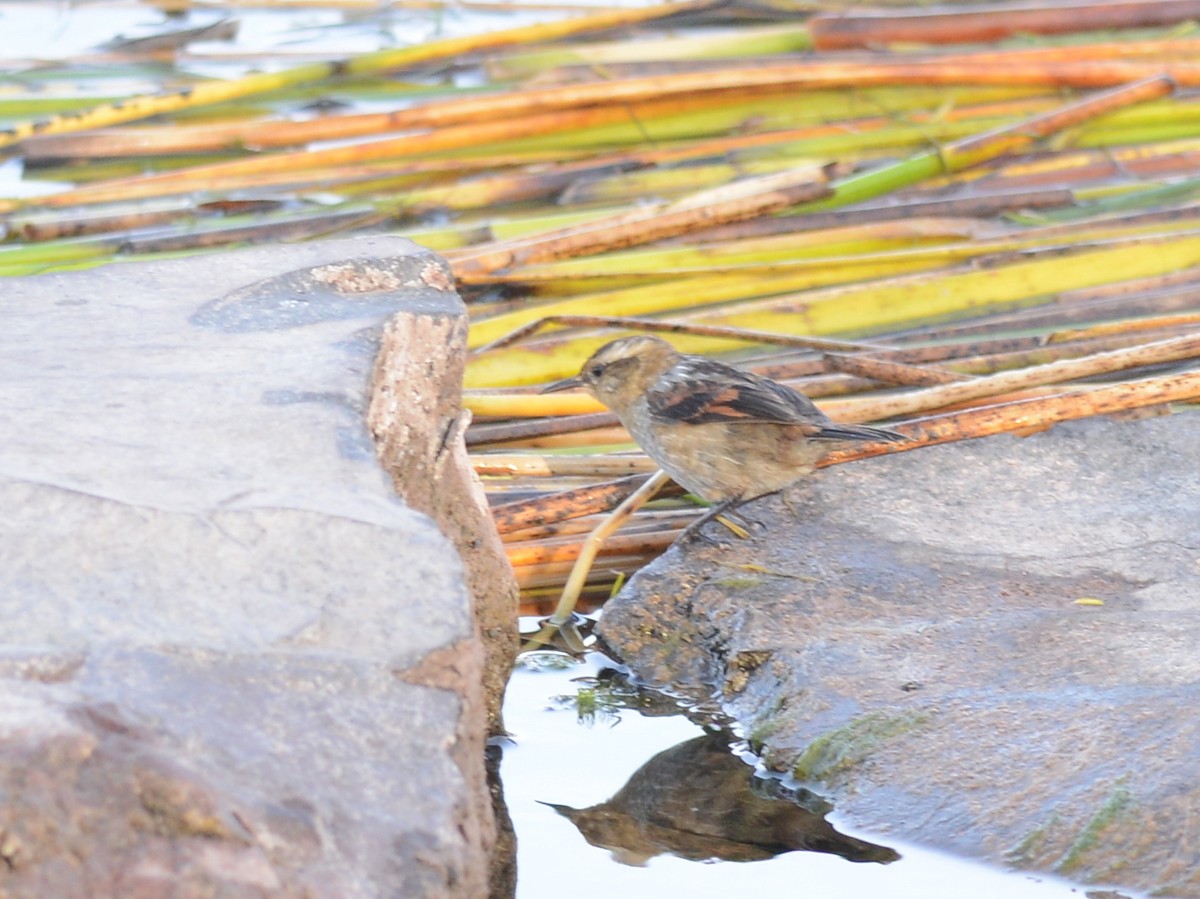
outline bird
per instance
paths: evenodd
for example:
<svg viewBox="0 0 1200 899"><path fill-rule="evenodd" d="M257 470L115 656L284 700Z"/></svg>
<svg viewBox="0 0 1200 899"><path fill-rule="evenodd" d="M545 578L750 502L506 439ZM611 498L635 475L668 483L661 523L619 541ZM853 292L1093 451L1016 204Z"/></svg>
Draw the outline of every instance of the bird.
<svg viewBox="0 0 1200 899"><path fill-rule="evenodd" d="M781 491L812 472L831 441L903 441L909 438L888 429L833 421L801 392L775 381L704 356L679 353L668 341L644 334L615 339L596 350L576 375L544 386L542 394L580 387L611 410L646 454L681 487L713 506L688 532L714 517L730 513L743 503Z"/></svg>

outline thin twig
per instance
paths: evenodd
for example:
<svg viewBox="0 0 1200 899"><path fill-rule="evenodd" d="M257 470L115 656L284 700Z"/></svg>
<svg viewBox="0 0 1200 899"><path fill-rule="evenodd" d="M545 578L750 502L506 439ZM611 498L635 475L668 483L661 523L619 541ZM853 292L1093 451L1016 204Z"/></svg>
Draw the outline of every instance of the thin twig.
<svg viewBox="0 0 1200 899"><path fill-rule="evenodd" d="M568 624L594 560L606 538L620 528L635 511L651 499L670 479L664 472L659 471L620 504L584 541L554 613L526 643L525 649L535 649L545 645Z"/></svg>
<svg viewBox="0 0 1200 899"><path fill-rule="evenodd" d="M724 326L693 324L637 317L615 316L551 315L531 322L471 351L471 357L516 343L550 325L559 325L575 327L618 327L631 330L713 337L805 349L845 351L876 351L892 349L884 345L802 335L788 335Z"/></svg>

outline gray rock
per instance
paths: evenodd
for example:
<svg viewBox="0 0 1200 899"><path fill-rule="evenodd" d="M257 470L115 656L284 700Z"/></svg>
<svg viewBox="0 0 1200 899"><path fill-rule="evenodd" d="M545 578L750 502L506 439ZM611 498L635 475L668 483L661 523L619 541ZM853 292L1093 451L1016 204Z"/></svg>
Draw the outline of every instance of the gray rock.
<svg viewBox="0 0 1200 899"><path fill-rule="evenodd" d="M647 681L702 696L715 690L771 768L792 773L833 799L844 815L876 834L892 834L998 862L1173 896L1200 896L1200 737L1200 507L1200 414L1131 422L1096 420L1065 424L1028 438L997 437L882 457L824 471L790 493L746 506L743 514L766 527L746 542L734 539L714 523L704 533L720 542L676 547L640 573L606 609L597 632L610 650Z"/></svg>
<svg viewBox="0 0 1200 899"><path fill-rule="evenodd" d="M483 896L493 827L483 776L483 652L459 555L433 521L398 500L378 459L365 419L380 336L391 314L462 322L463 312L441 260L401 239L372 237L7 280L0 310L0 688L0 856L8 863L3 892L9 897Z"/></svg>

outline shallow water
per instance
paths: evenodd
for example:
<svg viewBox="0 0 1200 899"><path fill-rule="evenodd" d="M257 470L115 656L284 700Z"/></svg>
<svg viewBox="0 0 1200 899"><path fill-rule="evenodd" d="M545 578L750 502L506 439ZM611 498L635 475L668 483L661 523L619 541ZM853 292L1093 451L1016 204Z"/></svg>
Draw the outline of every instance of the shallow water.
<svg viewBox="0 0 1200 899"><path fill-rule="evenodd" d="M693 861L658 854L640 866L618 863L608 850L590 845L571 821L545 803L583 808L606 802L654 755L706 733L682 715L648 717L628 709L599 713L590 721L581 721L574 701L582 678L593 678L609 661L596 654L565 669L519 666L509 686L505 707L506 725L514 738L505 747L501 770L505 795L518 837L517 896L523 899L568 895L572 898L686 896L690 899L778 893L781 889L829 899L963 899L1079 899L1087 890L1054 878L993 868L904 843L888 835L859 833L832 814L830 819L840 833L896 850L901 858L888 864L852 862L833 854L793 850L764 861ZM700 810L717 801L700 787L694 801Z"/></svg>

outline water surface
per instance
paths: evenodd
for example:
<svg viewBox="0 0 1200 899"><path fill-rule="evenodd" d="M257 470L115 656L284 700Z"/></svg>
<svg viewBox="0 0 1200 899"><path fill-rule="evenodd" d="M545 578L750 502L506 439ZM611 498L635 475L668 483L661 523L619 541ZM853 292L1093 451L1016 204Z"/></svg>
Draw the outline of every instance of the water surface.
<svg viewBox="0 0 1200 899"><path fill-rule="evenodd" d="M639 865L617 863L608 850L590 845L573 823L545 802L579 809L606 803L653 756L706 733L681 715L648 717L630 710L603 712L581 722L575 703L558 698L576 696L580 678L593 678L608 661L596 654L564 669L518 667L510 683L505 706L506 724L514 739L505 747L502 771L505 795L518 837L517 896L521 899L568 896L572 899L684 896L694 899L756 895L802 895L833 899L1081 899L1085 888L1041 875L1002 870L917 847L884 834L862 833L833 814L828 817L840 833L896 851L901 858L888 864L849 861L834 854L793 850L764 861L693 861L661 854ZM702 786L697 789L696 805L717 804Z"/></svg>

